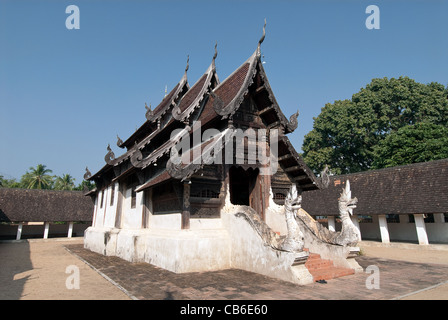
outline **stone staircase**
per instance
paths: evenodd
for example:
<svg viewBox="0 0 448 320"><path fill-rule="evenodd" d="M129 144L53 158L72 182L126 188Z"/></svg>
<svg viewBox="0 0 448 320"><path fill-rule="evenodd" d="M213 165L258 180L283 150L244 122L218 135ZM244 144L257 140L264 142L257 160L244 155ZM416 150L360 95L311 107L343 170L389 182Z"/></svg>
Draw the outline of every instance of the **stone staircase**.
<svg viewBox="0 0 448 320"><path fill-rule="evenodd" d="M309 253L309 256L305 264L305 268L306 267L313 277L314 281L324 280L328 280L349 275L354 274L355 270L347 268L338 267L334 266L332 260L322 259L320 255L315 253Z"/></svg>

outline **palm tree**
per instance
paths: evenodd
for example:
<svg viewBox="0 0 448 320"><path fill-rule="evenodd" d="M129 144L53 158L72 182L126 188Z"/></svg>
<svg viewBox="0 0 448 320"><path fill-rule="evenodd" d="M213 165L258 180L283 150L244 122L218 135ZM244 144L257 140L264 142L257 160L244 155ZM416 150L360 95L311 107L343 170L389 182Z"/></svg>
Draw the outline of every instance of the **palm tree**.
<svg viewBox="0 0 448 320"><path fill-rule="evenodd" d="M31 189L51 189L53 182L53 176L49 175L49 173L52 173L52 170L46 169L46 165L38 164L36 168L30 167L29 169L30 171L25 173L22 177L23 184L26 188Z"/></svg>
<svg viewBox="0 0 448 320"><path fill-rule="evenodd" d="M60 177L57 177L55 183L55 189L58 190L73 190L75 187L74 183L75 179L69 174L64 174Z"/></svg>

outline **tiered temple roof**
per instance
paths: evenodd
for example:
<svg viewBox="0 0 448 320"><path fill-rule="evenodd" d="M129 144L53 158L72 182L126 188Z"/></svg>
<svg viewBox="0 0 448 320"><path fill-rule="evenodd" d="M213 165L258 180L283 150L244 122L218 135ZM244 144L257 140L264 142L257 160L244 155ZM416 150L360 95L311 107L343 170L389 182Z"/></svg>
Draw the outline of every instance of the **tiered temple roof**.
<svg viewBox="0 0 448 320"><path fill-rule="evenodd" d="M279 107L269 83L261 61L260 46L264 38L264 32L256 51L224 81L220 82L216 73L215 60L217 55L216 46L212 62L205 72L191 88L187 80L188 65L182 78L154 110L147 108L146 121L124 142L119 139L117 146L127 149L125 153L116 158L110 147L105 157L106 165L93 175L87 172L85 178L96 182L98 188L101 189L110 183L133 173L137 174L140 184L136 191L140 191L170 179L186 179L203 166L195 164L175 166L169 161L170 151L184 134L193 135L195 130L204 130L208 128L219 128L221 136L225 130L237 123L257 128L257 124L248 119L244 113L237 114L245 98L250 96L257 107L256 113L264 124L258 128L278 129L280 133L278 144L278 162L291 181L297 183L303 191L319 189L321 181L315 177L291 144L285 134L293 132L297 127L297 112L288 120ZM192 147L203 150L210 141L206 141L199 146ZM177 129L182 130L177 136L171 137L171 133ZM200 123L202 128L196 129L195 123Z"/></svg>

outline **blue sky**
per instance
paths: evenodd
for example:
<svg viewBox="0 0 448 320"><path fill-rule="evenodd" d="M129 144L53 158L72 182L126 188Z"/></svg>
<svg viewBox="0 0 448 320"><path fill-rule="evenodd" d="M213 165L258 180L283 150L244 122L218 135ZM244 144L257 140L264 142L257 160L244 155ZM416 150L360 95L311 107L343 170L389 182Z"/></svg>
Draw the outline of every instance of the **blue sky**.
<svg viewBox="0 0 448 320"><path fill-rule="evenodd" d="M186 57L190 54L189 82L192 86L205 71L212 59L214 43L218 41L217 73L222 82L254 52L262 32L263 20L267 19L266 38L261 48L266 62L264 66L279 105L288 117L299 108L299 128L289 136L296 149L300 152L304 136L312 129L313 121L325 104L350 97L374 78L408 76L421 83L438 82L448 86L448 1L187 1L0 1L0 174L18 179L32 166L43 163L57 175L69 172L80 184L86 165L94 173L103 166L108 142L117 156L123 152L115 145L117 133L124 141L145 121L145 102L155 107L163 98L165 86L170 90L182 77L186 63ZM80 30L68 30L65 25L67 5L78 5L80 12ZM380 30L366 29L366 7L373 4L380 8Z"/></svg>

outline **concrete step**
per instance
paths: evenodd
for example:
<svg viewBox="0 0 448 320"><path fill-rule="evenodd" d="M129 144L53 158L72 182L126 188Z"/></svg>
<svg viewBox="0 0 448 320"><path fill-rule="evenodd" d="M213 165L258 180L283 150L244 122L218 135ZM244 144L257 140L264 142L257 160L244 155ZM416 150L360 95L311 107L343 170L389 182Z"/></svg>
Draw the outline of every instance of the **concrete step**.
<svg viewBox="0 0 448 320"><path fill-rule="evenodd" d="M355 273L353 269L341 268L336 267L332 267L330 268L322 269L318 270L310 271L313 277L314 282L315 281L322 280L328 280L337 278L353 274Z"/></svg>
<svg viewBox="0 0 448 320"><path fill-rule="evenodd" d="M313 277L313 281L323 280L327 280L349 275L353 274L355 273L353 269L346 268L336 267L331 260L326 259L322 259L320 255L315 253L309 253L308 261L304 264Z"/></svg>

